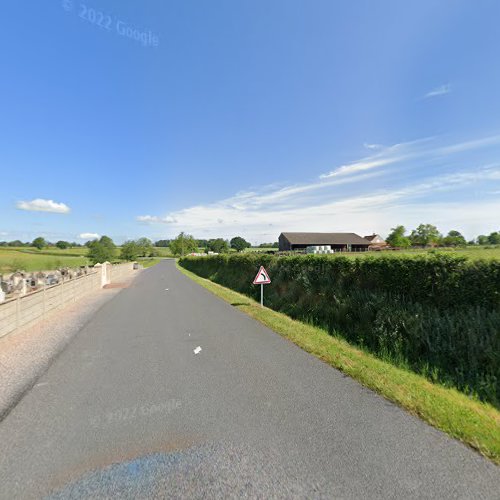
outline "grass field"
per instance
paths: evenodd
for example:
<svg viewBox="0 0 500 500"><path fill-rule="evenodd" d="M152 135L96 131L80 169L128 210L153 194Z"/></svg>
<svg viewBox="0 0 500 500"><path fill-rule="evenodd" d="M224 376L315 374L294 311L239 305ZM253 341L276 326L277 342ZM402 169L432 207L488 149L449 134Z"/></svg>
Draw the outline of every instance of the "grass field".
<svg viewBox="0 0 500 500"><path fill-rule="evenodd" d="M239 309L318 358L334 367L439 429L475 449L500 465L500 412L491 405L469 397L453 388L449 388L431 382L424 377L413 372L395 366L351 345L340 337L330 335L326 330L292 319L284 314L262 307L252 299L194 274L179 266L180 271L222 299Z"/></svg>
<svg viewBox="0 0 500 500"><path fill-rule="evenodd" d="M394 256L392 257L403 256L410 256L434 253L442 253L448 255L464 256L473 260L482 259L500 259L500 246L493 247L491 246L484 247L476 246L468 246L470 247L458 248L421 249L390 251L349 252L345 252L332 254L332 256L365 257Z"/></svg>
<svg viewBox="0 0 500 500"><path fill-rule="evenodd" d="M81 248L64 250L51 249L46 252L41 252L34 248L26 248L0 247L0 273L7 273L12 272L18 269L30 272L34 271L55 269L61 267L76 267L88 264L88 259L82 255L82 250L87 251Z"/></svg>
<svg viewBox="0 0 500 500"><path fill-rule="evenodd" d="M90 264L86 256L88 249L85 247L78 247L61 250L55 247L39 250L33 247L0 247L0 274L13 272L17 270L23 270L29 272L44 270L50 270L65 267L77 267ZM170 257L171 255L168 248L156 248L159 257ZM154 265L152 262L148 261L147 267ZM116 252L117 260L119 255L119 247ZM160 261L155 258L154 263Z"/></svg>

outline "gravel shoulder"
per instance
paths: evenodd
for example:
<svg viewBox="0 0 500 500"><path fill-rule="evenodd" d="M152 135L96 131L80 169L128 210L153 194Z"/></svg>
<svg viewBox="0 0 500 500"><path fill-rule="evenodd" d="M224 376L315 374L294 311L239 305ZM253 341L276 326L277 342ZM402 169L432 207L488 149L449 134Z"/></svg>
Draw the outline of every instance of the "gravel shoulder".
<svg viewBox="0 0 500 500"><path fill-rule="evenodd" d="M0 338L0 378L2 382L0 386L0 422L4 419L23 396L28 391L36 384L39 378L76 335L104 304L117 295L123 287L101 289L96 293L89 294L73 304L54 312L38 322L24 329L19 330Z"/></svg>

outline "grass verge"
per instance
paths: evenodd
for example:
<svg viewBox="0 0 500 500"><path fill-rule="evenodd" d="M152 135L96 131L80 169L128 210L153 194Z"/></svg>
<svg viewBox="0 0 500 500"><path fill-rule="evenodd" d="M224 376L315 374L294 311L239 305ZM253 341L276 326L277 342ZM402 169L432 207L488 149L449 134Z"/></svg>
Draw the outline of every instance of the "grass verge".
<svg viewBox="0 0 500 500"><path fill-rule="evenodd" d="M442 431L468 445L500 466L500 412L492 406L470 398L456 390L431 383L423 377L395 366L354 347L341 338L329 335L327 331L292 319L285 315L267 308L261 308L259 303L248 297L212 282L184 269L177 264L178 270L217 296L236 307L308 352L339 370Z"/></svg>
<svg viewBox="0 0 500 500"><path fill-rule="evenodd" d="M148 258L146 259L139 259L137 262L144 268L148 268L153 266L157 264L163 260L162 258Z"/></svg>

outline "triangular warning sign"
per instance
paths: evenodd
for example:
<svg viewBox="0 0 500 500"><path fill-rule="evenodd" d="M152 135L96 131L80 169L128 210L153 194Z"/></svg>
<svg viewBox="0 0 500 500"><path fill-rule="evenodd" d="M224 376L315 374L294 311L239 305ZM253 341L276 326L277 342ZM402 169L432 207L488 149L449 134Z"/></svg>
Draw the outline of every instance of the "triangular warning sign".
<svg viewBox="0 0 500 500"><path fill-rule="evenodd" d="M269 276L267 272L263 266L261 266L253 282L253 284L267 284L271 283L270 277Z"/></svg>

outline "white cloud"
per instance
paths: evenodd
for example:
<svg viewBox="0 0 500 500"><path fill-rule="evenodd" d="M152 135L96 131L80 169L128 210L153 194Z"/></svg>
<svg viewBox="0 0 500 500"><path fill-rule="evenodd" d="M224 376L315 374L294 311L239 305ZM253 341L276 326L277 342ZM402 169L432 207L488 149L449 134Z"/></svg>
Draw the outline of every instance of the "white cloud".
<svg viewBox="0 0 500 500"><path fill-rule="evenodd" d="M163 217L157 216L145 215L143 216L138 216L137 215L136 220L142 223L149 224L171 224L176 222L176 221L173 217L167 216Z"/></svg>
<svg viewBox="0 0 500 500"><path fill-rule="evenodd" d="M487 207L490 212L478 221L488 228L500 210L500 200L478 194L474 203L474 194L500 187L500 165L486 163L484 154L490 154L490 160L498 157L498 147L490 153L486 148L500 145L500 136L491 136L447 145L439 138L430 138L379 148L373 155L339 167L311 182L279 187L272 185L262 189L240 192L231 197L203 205L196 205L172 212L163 217L143 216L148 223L167 219L174 231L187 231L195 235L231 237L238 234L257 242L277 238L279 232L287 230L328 231L382 232L399 222L409 226L417 222L440 222L442 231L447 228L447 221L459 230L474 227L470 213L478 214L478 206ZM469 153L477 150L478 160L472 160ZM270 232L270 226L276 228L276 234ZM465 158L471 163L464 167ZM431 205L436 212L428 210ZM478 168L478 164L486 165Z"/></svg>
<svg viewBox="0 0 500 500"><path fill-rule="evenodd" d="M350 164L341 166L334 170L326 174L322 174L319 178L327 178L342 175L347 175L355 173L361 171L367 170L395 163L406 158L403 157L388 157L384 158L382 157L380 158L366 159Z"/></svg>
<svg viewBox="0 0 500 500"><path fill-rule="evenodd" d="M383 145L379 144L374 144L364 143L363 145L366 149L373 150L378 150L383 148Z"/></svg>
<svg viewBox="0 0 500 500"><path fill-rule="evenodd" d="M449 84L444 84L430 91L426 94L425 94L424 98L428 98L432 97L441 96L447 94L451 92L451 85Z"/></svg>
<svg viewBox="0 0 500 500"><path fill-rule="evenodd" d="M80 234L79 234L78 238L84 240L94 240L99 238L100 236L99 234L95 233L82 233Z"/></svg>
<svg viewBox="0 0 500 500"><path fill-rule="evenodd" d="M16 207L21 210L32 211L37 211L57 213L65 214L70 212L70 208L66 204L54 202L53 200L49 200L38 198L31 201L17 201Z"/></svg>

